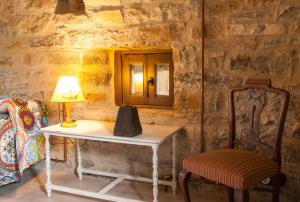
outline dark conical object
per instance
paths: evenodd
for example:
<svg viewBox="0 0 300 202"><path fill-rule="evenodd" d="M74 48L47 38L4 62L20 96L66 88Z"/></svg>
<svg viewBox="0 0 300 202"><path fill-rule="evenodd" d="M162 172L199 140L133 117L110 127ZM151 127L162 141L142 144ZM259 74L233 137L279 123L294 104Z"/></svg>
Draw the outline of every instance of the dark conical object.
<svg viewBox="0 0 300 202"><path fill-rule="evenodd" d="M125 105L120 107L118 113L116 122L114 130L114 134L115 136L132 137L136 136L142 133L142 129L141 124L140 122L137 107Z"/></svg>

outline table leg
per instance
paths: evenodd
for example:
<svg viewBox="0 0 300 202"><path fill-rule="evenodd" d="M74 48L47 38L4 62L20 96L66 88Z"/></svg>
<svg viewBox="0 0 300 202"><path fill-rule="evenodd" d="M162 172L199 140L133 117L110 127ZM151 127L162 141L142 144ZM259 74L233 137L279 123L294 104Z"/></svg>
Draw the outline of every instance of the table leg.
<svg viewBox="0 0 300 202"><path fill-rule="evenodd" d="M153 202L158 202L158 154L157 156L158 145L154 144L156 145L152 145L153 155Z"/></svg>
<svg viewBox="0 0 300 202"><path fill-rule="evenodd" d="M176 134L174 134L172 138L173 139L172 144L172 173L173 177L172 182L172 190L174 195L176 194L177 188L177 175L176 170L177 172L176 168L177 164L176 159Z"/></svg>
<svg viewBox="0 0 300 202"><path fill-rule="evenodd" d="M81 157L80 144L80 139L77 139L77 156L78 162L77 173L80 180L82 180L82 163L81 165L82 161Z"/></svg>
<svg viewBox="0 0 300 202"><path fill-rule="evenodd" d="M51 195L51 189L52 185L51 180L51 173L50 156L50 150L49 135L47 134L43 135L45 136L46 144L46 171L47 181L45 186L46 188L47 196L50 197Z"/></svg>

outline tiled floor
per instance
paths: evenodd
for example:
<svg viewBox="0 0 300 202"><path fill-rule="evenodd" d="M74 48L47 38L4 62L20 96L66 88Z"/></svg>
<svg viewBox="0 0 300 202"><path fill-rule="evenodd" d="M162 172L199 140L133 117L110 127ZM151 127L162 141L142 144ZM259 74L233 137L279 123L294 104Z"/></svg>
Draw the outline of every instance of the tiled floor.
<svg viewBox="0 0 300 202"><path fill-rule="evenodd" d="M26 169L22 182L13 184L0 188L0 202L72 202L98 202L103 200L94 199L53 191L51 198L47 198L44 188L46 175L45 177L44 169L39 168L43 166L35 166L27 170ZM76 188L92 191L96 191L107 184L112 179L106 178L84 175L83 180L80 182L76 175L71 173L59 172L52 172L53 176L53 182L60 185L67 185ZM114 195L128 197L134 199L149 201L152 201L152 188L151 184L125 181L111 191L110 193ZM216 193L212 191L201 193L192 193L192 202L201 202L226 201L226 195L220 197L220 193ZM176 195L172 195L170 191L165 191L163 186L160 186L159 195L159 202L179 202L183 201L182 197L179 193Z"/></svg>

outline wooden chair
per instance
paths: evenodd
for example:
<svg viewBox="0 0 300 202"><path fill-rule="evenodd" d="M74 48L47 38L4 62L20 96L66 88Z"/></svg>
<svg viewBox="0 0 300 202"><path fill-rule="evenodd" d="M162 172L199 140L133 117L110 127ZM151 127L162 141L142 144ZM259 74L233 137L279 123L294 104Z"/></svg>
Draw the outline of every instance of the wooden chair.
<svg viewBox="0 0 300 202"><path fill-rule="evenodd" d="M186 202L190 202L190 198L188 188L188 182L191 174L195 174L211 181L228 186L229 201L241 202L245 202L249 201L249 194L248 189L255 187L260 182L266 179L270 179L270 186L267 186L272 193L272 202L279 202L280 185L284 183L282 179L283 175L281 172L281 149L282 135L289 102L290 94L285 90L271 87L271 80L261 79L248 79L243 86L230 89L229 94L229 114L230 118L229 125L229 149L222 149L189 156L183 160L183 169L179 176L179 183ZM273 143L271 144L261 141L260 136L260 120L262 112L265 107L265 98L266 94L278 95L283 101L277 110L279 115L276 125L276 131L273 135ZM249 121L250 123L246 133L242 138L238 138L236 127L236 93L249 92L250 97L247 98L250 115ZM249 148L259 148L263 155L256 152L248 151ZM244 149L239 148L243 146ZM247 149L244 148L246 145Z"/></svg>

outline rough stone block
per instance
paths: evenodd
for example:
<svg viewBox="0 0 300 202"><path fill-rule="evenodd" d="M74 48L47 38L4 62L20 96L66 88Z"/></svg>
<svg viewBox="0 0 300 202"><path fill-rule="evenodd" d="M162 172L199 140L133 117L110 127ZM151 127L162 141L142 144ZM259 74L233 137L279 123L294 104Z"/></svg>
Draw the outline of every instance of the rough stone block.
<svg viewBox="0 0 300 202"><path fill-rule="evenodd" d="M185 37L186 37L186 33L184 32L185 28L185 25L182 23L173 23L169 25L169 37L171 41L175 40L181 42L179 41L184 41Z"/></svg>
<svg viewBox="0 0 300 202"><path fill-rule="evenodd" d="M31 47L35 47L48 46L52 46L54 45L54 41L53 37L49 36L45 36L47 37L41 37L33 39L31 43Z"/></svg>
<svg viewBox="0 0 300 202"><path fill-rule="evenodd" d="M248 55L242 55L238 54L236 57L231 59L230 66L231 69L246 70L253 66L252 62L253 63L252 61L252 57Z"/></svg>
<svg viewBox="0 0 300 202"><path fill-rule="evenodd" d="M66 27L64 26L73 27L80 27L85 28L87 23L91 23L90 22L87 17L88 16L83 15L79 15L69 14L70 13L62 15L57 15L54 17L55 25L58 27Z"/></svg>
<svg viewBox="0 0 300 202"><path fill-rule="evenodd" d="M49 47L57 45L62 45L64 42L64 36L57 34L53 34L51 35L41 36L34 38L30 40L30 46L33 47Z"/></svg>
<svg viewBox="0 0 300 202"><path fill-rule="evenodd" d="M20 34L42 33L46 33L47 34L55 29L55 26L53 20L53 16L49 14L43 14L39 15L33 16L28 16L21 18L20 22L19 22L18 26Z"/></svg>
<svg viewBox="0 0 300 202"><path fill-rule="evenodd" d="M10 41L7 43L7 47L6 48L11 51L17 51L21 49L26 47L27 43L25 41L19 40L21 41Z"/></svg>
<svg viewBox="0 0 300 202"><path fill-rule="evenodd" d="M83 63L82 65L80 77L81 77L81 82L85 84L86 85L88 85L96 87L105 86L109 86L112 76L112 74L109 63L109 52L106 50L97 49L93 49L85 52L83 58Z"/></svg>
<svg viewBox="0 0 300 202"><path fill-rule="evenodd" d="M12 62L12 58L8 56L1 56L0 59L0 65L3 66L11 66Z"/></svg>
<svg viewBox="0 0 300 202"><path fill-rule="evenodd" d="M84 0L86 6L91 6L95 7L102 6L121 6L121 1L119 0Z"/></svg>
<svg viewBox="0 0 300 202"><path fill-rule="evenodd" d="M80 58L80 54L78 53L60 52L56 53L49 53L46 55L47 59L47 62L51 64L61 64L59 65L66 64L81 64Z"/></svg>
<svg viewBox="0 0 300 202"><path fill-rule="evenodd" d="M101 11L94 13L93 17L94 17L96 22L101 25L119 25L123 24L123 18L120 10L107 10L105 11Z"/></svg>
<svg viewBox="0 0 300 202"><path fill-rule="evenodd" d="M51 9L55 8L55 7L57 0L22 0L24 1L20 1L19 4L18 8L25 11L29 9L39 9L43 8L44 9L46 8Z"/></svg>

